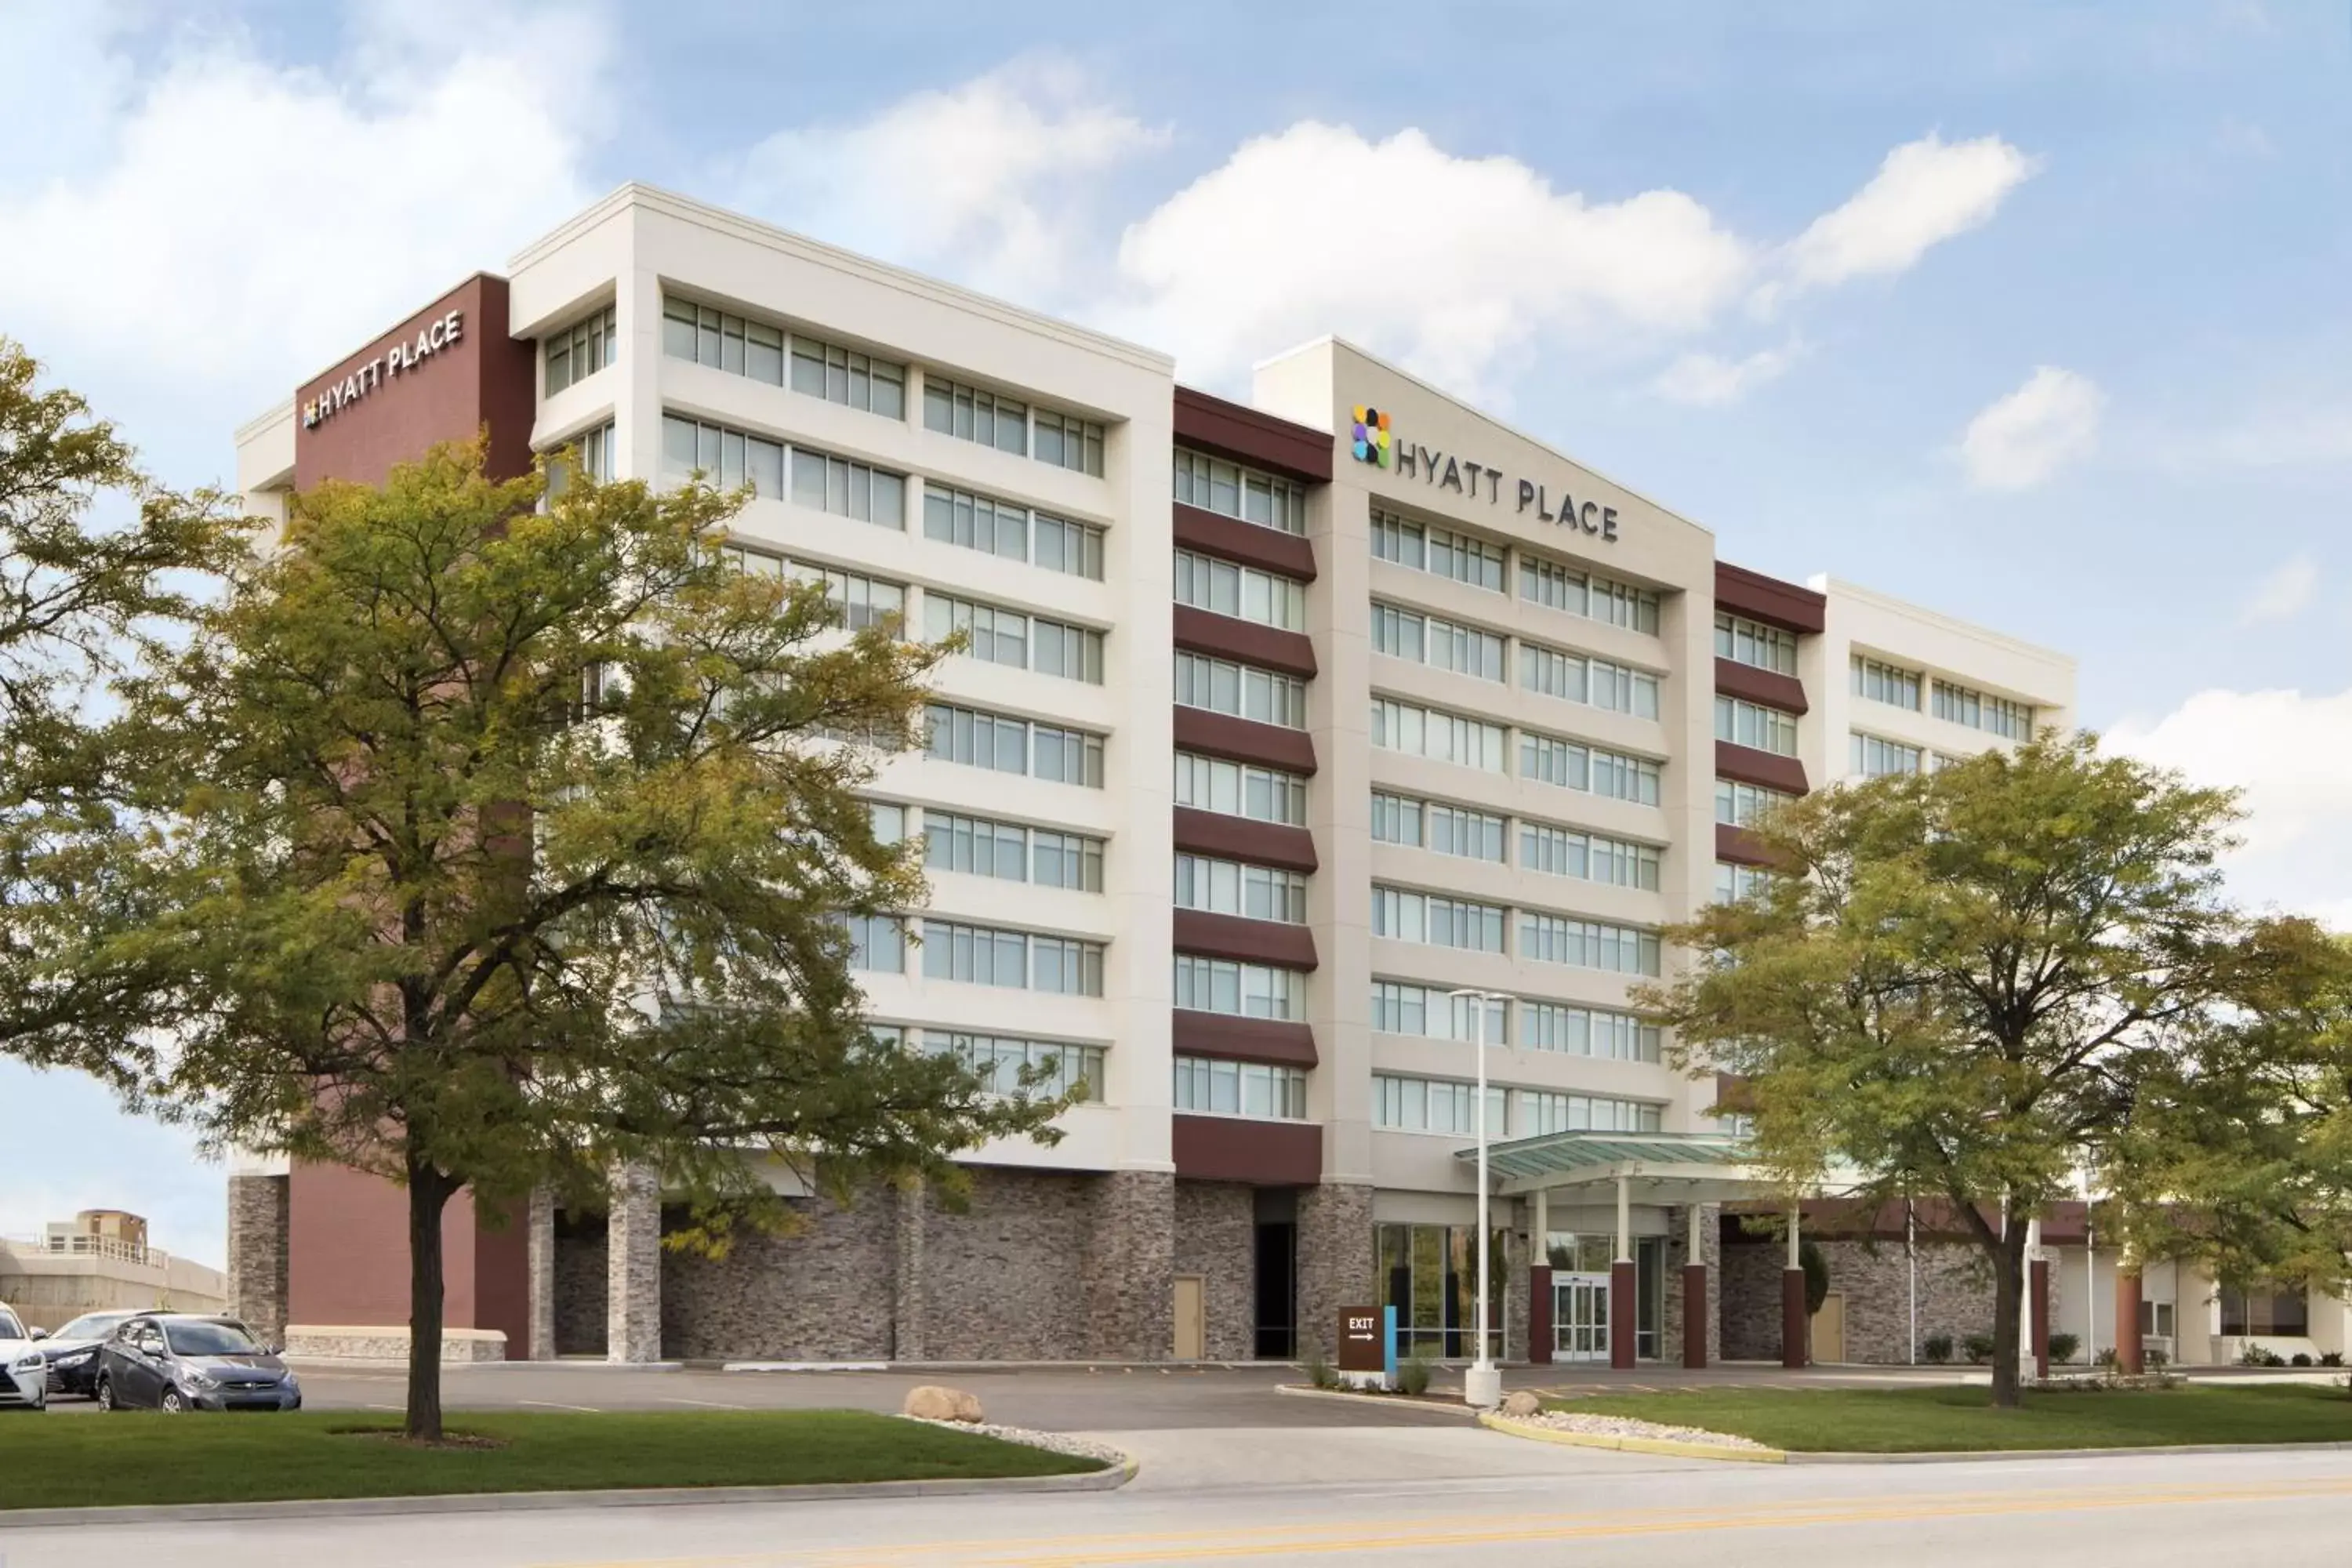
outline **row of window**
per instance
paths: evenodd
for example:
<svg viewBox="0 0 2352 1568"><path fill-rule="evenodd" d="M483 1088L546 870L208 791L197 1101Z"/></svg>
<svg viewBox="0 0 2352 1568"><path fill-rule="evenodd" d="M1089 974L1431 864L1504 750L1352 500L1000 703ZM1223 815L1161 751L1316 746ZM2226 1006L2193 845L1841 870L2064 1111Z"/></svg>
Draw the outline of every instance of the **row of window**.
<svg viewBox="0 0 2352 1568"><path fill-rule="evenodd" d="M1050 781L1101 788L1104 783L1104 738L1099 735L956 705L931 702L927 708L928 753L930 758Z"/></svg>
<svg viewBox="0 0 2352 1568"><path fill-rule="evenodd" d="M1302 632L1306 629L1306 587L1295 579L1179 549L1174 557L1176 603L1284 630Z"/></svg>
<svg viewBox="0 0 2352 1568"><path fill-rule="evenodd" d="M955 1056L986 1074L984 1090L1008 1097L1059 1098L1076 1091L1082 1101L1099 1102L1104 1100L1105 1047L959 1031L927 1029L921 1032L920 1047L930 1052Z"/></svg>
<svg viewBox="0 0 2352 1568"><path fill-rule="evenodd" d="M1306 532L1306 492L1300 485L1260 471L1180 447L1173 452L1173 500L1300 537Z"/></svg>
<svg viewBox="0 0 2352 1568"><path fill-rule="evenodd" d="M1714 700L1715 739L1784 756L1796 756L1798 749L1798 723L1796 716L1786 711L1719 693Z"/></svg>
<svg viewBox="0 0 2352 1568"><path fill-rule="evenodd" d="M1307 1074L1300 1068L1178 1055L1173 1061L1173 1108L1176 1111L1273 1120L1304 1121L1307 1117Z"/></svg>
<svg viewBox="0 0 2352 1568"><path fill-rule="evenodd" d="M1370 613L1374 652L1498 683L1507 679L1507 645L1504 637L1414 610L1375 601ZM1519 684L1528 690L1565 700L1654 720L1659 713L1659 679L1654 673L1521 639L1519 643Z"/></svg>
<svg viewBox="0 0 2352 1568"><path fill-rule="evenodd" d="M1929 710L1935 718L2018 741L2030 740L2033 731L2034 706L1938 679L1930 683L1919 673L1857 654L1851 658L1851 687L1854 695L1916 712L1921 710L1923 688L1933 684Z"/></svg>
<svg viewBox="0 0 2352 1568"><path fill-rule="evenodd" d="M1174 903L1176 907L1255 920L1303 925L1307 920L1307 877L1295 871L1179 852L1174 862Z"/></svg>
<svg viewBox="0 0 2352 1568"><path fill-rule="evenodd" d="M929 979L1099 998L1103 994L1103 943L928 918L921 922L922 973ZM873 915L849 918L853 968L867 972L904 973L907 940L906 921L900 916Z"/></svg>
<svg viewBox="0 0 2352 1568"><path fill-rule="evenodd" d="M1377 1032L1459 1043L1471 1043L1475 1026L1479 1043L1611 1060L1655 1064L1662 1060L1662 1026L1630 1014L1567 1004L1488 996L1482 1009L1476 998L1410 983L1376 981L1372 984L1370 1027ZM1516 1031L1508 1026L1511 1014L1517 1014Z"/></svg>
<svg viewBox="0 0 2352 1568"><path fill-rule="evenodd" d="M1769 886L1770 873L1763 868L1718 860L1715 865L1712 897L1717 903L1727 903L1743 900L1762 894Z"/></svg>
<svg viewBox="0 0 2352 1568"><path fill-rule="evenodd" d="M1104 578L1104 532L1099 527L1036 511L1013 503L926 481L924 495L924 531L928 539L1098 582Z"/></svg>
<svg viewBox="0 0 2352 1568"><path fill-rule="evenodd" d="M1763 786L1718 777L1715 782L1715 821L1721 825L1748 826L1763 812L1795 798L1792 795Z"/></svg>
<svg viewBox="0 0 2352 1568"><path fill-rule="evenodd" d="M1507 555L1504 547L1444 528L1423 524L1377 509L1372 515L1371 545L1375 557L1497 594L1507 591ZM1654 635L1658 631L1659 599L1654 593L1590 574L1573 566L1520 551L1518 580L1519 596L1529 603Z"/></svg>
<svg viewBox="0 0 2352 1568"><path fill-rule="evenodd" d="M1512 911L1508 908L1475 900L1377 885L1372 889L1372 934L1410 943L1502 954ZM1612 923L1520 909L1517 924L1517 956L1527 959L1603 971L1656 976L1660 972L1661 942L1657 933Z"/></svg>
<svg viewBox="0 0 2352 1568"><path fill-rule="evenodd" d="M1104 636L1103 632L980 602L957 598L935 592L925 595L926 637L937 642L959 633L968 635L968 655L980 660L1099 685L1104 681Z"/></svg>
<svg viewBox="0 0 2352 1568"><path fill-rule="evenodd" d="M926 863L929 868L1086 891L1102 890L1105 843L1097 837L925 808Z"/></svg>
<svg viewBox="0 0 2352 1568"><path fill-rule="evenodd" d="M1919 747L1860 731L1851 731L1850 735L1849 774L1871 778L1897 774L1916 774L1922 770L1923 752Z"/></svg>
<svg viewBox="0 0 2352 1568"><path fill-rule="evenodd" d="M1174 1006L1182 1009L1271 1020L1297 1021L1305 1017L1307 975L1300 972L1278 967L1178 953L1174 959Z"/></svg>
<svg viewBox="0 0 2352 1568"><path fill-rule="evenodd" d="M1658 1103L1591 1095L1489 1086L1485 1106L1488 1139L1529 1137L1570 1131L1658 1131L1663 1128L1664 1107ZM1475 1137L1478 1131L1478 1095L1473 1082L1375 1073L1373 1079L1372 1124L1382 1130Z"/></svg>
<svg viewBox="0 0 2352 1568"><path fill-rule="evenodd" d="M1923 679L1919 673L1856 654L1850 660L1852 694L1865 700L1916 711L1920 709Z"/></svg>
<svg viewBox="0 0 2352 1568"><path fill-rule="evenodd" d="M1178 805L1258 821L1297 826L1306 826L1307 779L1281 770L1179 752L1174 758L1173 803Z"/></svg>
<svg viewBox="0 0 2352 1568"><path fill-rule="evenodd" d="M893 618L904 618L907 585L837 568L795 562L760 547L730 543L720 547L720 557L739 570L757 575L825 583L828 601L834 605L839 624L851 630L860 630Z"/></svg>
<svg viewBox="0 0 2352 1568"><path fill-rule="evenodd" d="M960 384L926 373L924 389L924 425L927 429L1016 455L1031 456L1050 465L1098 477L1104 472L1104 431L1100 424L1045 409L1033 410L1024 403L989 391Z"/></svg>
<svg viewBox="0 0 2352 1568"><path fill-rule="evenodd" d="M1714 649L1717 658L1794 678L1797 674L1797 638L1794 633L1720 610L1715 616Z"/></svg>
<svg viewBox="0 0 2352 1568"><path fill-rule="evenodd" d="M1292 729L1305 729L1307 721L1307 686L1299 678L1188 651L1179 651L1174 664L1174 700L1176 704Z"/></svg>
<svg viewBox="0 0 2352 1568"><path fill-rule="evenodd" d="M1509 730L1505 726L1457 713L1377 697L1371 703L1370 741L1377 747L1498 774L1507 773ZM1660 765L1655 762L1532 731L1519 731L1518 773L1522 778L1649 805L1660 801Z"/></svg>
<svg viewBox="0 0 2352 1568"><path fill-rule="evenodd" d="M551 397L616 362L618 344L615 309L609 306L546 338L543 344L546 395Z"/></svg>

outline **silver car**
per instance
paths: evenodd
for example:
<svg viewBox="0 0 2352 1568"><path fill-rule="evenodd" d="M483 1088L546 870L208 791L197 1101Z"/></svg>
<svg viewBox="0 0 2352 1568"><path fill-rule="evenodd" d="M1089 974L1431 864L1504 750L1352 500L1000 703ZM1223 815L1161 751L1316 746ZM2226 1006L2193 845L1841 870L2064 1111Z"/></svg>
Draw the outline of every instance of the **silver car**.
<svg viewBox="0 0 2352 1568"><path fill-rule="evenodd" d="M12 1309L0 1305L0 1410L14 1408L46 1409L47 1370L47 1359L38 1341L47 1337L45 1331L27 1331Z"/></svg>

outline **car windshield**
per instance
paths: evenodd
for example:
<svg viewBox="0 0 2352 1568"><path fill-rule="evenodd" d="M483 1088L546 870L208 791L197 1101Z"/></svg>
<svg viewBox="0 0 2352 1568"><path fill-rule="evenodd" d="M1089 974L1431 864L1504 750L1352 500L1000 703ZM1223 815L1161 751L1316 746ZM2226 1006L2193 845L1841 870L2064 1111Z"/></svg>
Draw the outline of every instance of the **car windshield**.
<svg viewBox="0 0 2352 1568"><path fill-rule="evenodd" d="M97 1340L108 1338L117 1327L133 1314L126 1313L90 1313L71 1321L57 1331L54 1339L66 1342Z"/></svg>
<svg viewBox="0 0 2352 1568"><path fill-rule="evenodd" d="M28 1336L20 1321L7 1309L0 1308L0 1340L10 1339L23 1340Z"/></svg>
<svg viewBox="0 0 2352 1568"><path fill-rule="evenodd" d="M170 1323L164 1328L168 1348L175 1355L235 1355L261 1353L259 1345L241 1328L230 1324L208 1321Z"/></svg>

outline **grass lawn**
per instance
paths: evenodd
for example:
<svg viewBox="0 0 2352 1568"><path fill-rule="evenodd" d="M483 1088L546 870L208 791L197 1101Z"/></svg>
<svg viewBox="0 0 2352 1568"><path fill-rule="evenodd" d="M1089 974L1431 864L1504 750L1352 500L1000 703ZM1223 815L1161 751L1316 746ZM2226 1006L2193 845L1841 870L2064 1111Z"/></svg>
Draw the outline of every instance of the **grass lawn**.
<svg viewBox="0 0 2352 1568"><path fill-rule="evenodd" d="M1063 1474L1099 1469L1097 1462L861 1411L610 1413L451 1412L449 1430L500 1441L498 1447L421 1448L361 1433L398 1431L398 1419L333 1413L162 1415L147 1412L61 1416L0 1415L0 1509L669 1487L760 1486Z"/></svg>
<svg viewBox="0 0 2352 1568"><path fill-rule="evenodd" d="M1982 1386L1885 1390L1786 1389L1697 1389L1643 1395L1612 1395L1549 1402L1553 1409L1636 1417L1744 1436L1770 1447L1795 1451L1897 1452L2129 1447L2195 1444L2352 1441L2352 1398L2341 1388L2297 1384L2238 1387L2192 1384L2167 1390L2028 1394L2019 1411L1994 1410Z"/></svg>

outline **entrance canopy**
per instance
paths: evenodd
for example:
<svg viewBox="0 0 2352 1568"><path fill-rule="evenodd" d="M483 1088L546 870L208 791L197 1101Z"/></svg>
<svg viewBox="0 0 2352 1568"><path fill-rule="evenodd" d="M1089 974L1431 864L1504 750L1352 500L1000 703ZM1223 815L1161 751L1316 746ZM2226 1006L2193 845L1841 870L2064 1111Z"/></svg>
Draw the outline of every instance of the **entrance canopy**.
<svg viewBox="0 0 2352 1568"><path fill-rule="evenodd" d="M1675 1133L1571 1131L1488 1144L1488 1166L1501 1195L1519 1195L1591 1186L1615 1188L1622 1180L1631 1201L1665 1205L1704 1204L1775 1196L1786 1189L1748 1159L1748 1140L1729 1132ZM1475 1146L1457 1151L1455 1158L1475 1168L1478 1154Z"/></svg>

